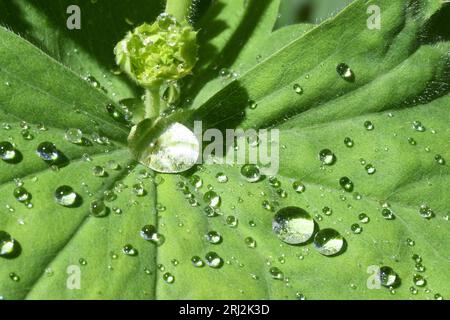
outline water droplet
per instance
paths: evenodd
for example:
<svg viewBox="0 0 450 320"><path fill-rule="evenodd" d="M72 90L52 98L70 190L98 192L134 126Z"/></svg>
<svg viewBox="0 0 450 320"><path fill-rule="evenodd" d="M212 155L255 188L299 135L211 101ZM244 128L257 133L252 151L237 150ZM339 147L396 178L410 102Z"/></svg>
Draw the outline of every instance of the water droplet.
<svg viewBox="0 0 450 320"><path fill-rule="evenodd" d="M436 155L435 156L435 160L438 164L443 165L447 164L446 163L445 159L440 155L438 154Z"/></svg>
<svg viewBox="0 0 450 320"><path fill-rule="evenodd" d="M347 192L352 192L354 188L354 184L353 183L348 177L342 177L339 181L340 186Z"/></svg>
<svg viewBox="0 0 450 320"><path fill-rule="evenodd" d="M252 110L256 109L258 105L255 101L251 100L249 102L249 108Z"/></svg>
<svg viewBox="0 0 450 320"><path fill-rule="evenodd" d="M323 255L328 256L332 256L336 255L340 253L344 247L344 240L342 236L336 230L329 228L323 229L318 232L314 238L314 247Z"/></svg>
<svg viewBox="0 0 450 320"><path fill-rule="evenodd" d="M75 144L81 144L83 141L83 134L81 130L79 129L74 128L70 128L66 130L65 135L65 139L69 142Z"/></svg>
<svg viewBox="0 0 450 320"><path fill-rule="evenodd" d="M358 215L358 218L360 222L365 224L369 222L370 222L370 218L364 213L362 213Z"/></svg>
<svg viewBox="0 0 450 320"><path fill-rule="evenodd" d="M273 176L271 176L268 180L270 186L274 188L279 188L281 186L281 182L279 181L277 177Z"/></svg>
<svg viewBox="0 0 450 320"><path fill-rule="evenodd" d="M305 192L306 188L306 187L302 182L298 181L294 181L292 185L293 188L295 192L300 193L301 193Z"/></svg>
<svg viewBox="0 0 450 320"><path fill-rule="evenodd" d="M189 179L190 184L196 188L198 189L202 187L203 183L203 180L197 175L192 175Z"/></svg>
<svg viewBox="0 0 450 320"><path fill-rule="evenodd" d="M138 183L133 185L132 190L135 195L139 197L145 196L146 195L146 191L143 184L142 183Z"/></svg>
<svg viewBox="0 0 450 320"><path fill-rule="evenodd" d="M207 204L209 207L216 208L220 206L221 202L221 197L215 192L211 190L204 194L203 199Z"/></svg>
<svg viewBox="0 0 450 320"><path fill-rule="evenodd" d="M302 87L298 84L294 84L293 87L294 92L300 95L303 94L304 91Z"/></svg>
<svg viewBox="0 0 450 320"><path fill-rule="evenodd" d="M151 225L146 225L141 229L140 234L143 239L147 241L149 241L157 245L158 246L162 245L165 241L165 237L157 232L157 230L155 226Z"/></svg>
<svg viewBox="0 0 450 320"><path fill-rule="evenodd" d="M226 223L229 227L233 228L237 227L238 223L238 219L234 216L231 215L226 218Z"/></svg>
<svg viewBox="0 0 450 320"><path fill-rule="evenodd" d="M344 140L344 144L349 148L352 148L354 146L354 142L350 137L346 137Z"/></svg>
<svg viewBox="0 0 450 320"><path fill-rule="evenodd" d="M348 65L344 63L340 63L336 68L337 72L341 77L342 78L347 81L352 82L355 80L355 76L354 73Z"/></svg>
<svg viewBox="0 0 450 320"><path fill-rule="evenodd" d="M374 174L376 172L376 168L371 164L367 164L365 167L366 172L370 175Z"/></svg>
<svg viewBox="0 0 450 320"><path fill-rule="evenodd" d="M322 208L322 211L325 215L330 216L332 213L332 209L326 206Z"/></svg>
<svg viewBox="0 0 450 320"><path fill-rule="evenodd" d="M9 278L15 282L19 282L20 281L20 277L15 273L13 272L9 274Z"/></svg>
<svg viewBox="0 0 450 320"><path fill-rule="evenodd" d="M191 259L192 264L196 267L203 267L204 265L204 263L202 259L198 256L193 256Z"/></svg>
<svg viewBox="0 0 450 320"><path fill-rule="evenodd" d="M14 147L10 142L4 141L5 142L0 142L0 157L1 159L6 161L13 160L16 156L16 151Z"/></svg>
<svg viewBox="0 0 450 320"><path fill-rule="evenodd" d="M54 143L48 142L44 142L38 145L36 152L40 158L44 160L45 161L54 161L58 160L59 156L59 153Z"/></svg>
<svg viewBox="0 0 450 320"><path fill-rule="evenodd" d="M195 165L199 156L199 142L195 134L187 127L179 123L174 123L167 128L157 139L151 142L140 158L140 162L144 165L155 171L163 173L177 173L186 171Z"/></svg>
<svg viewBox="0 0 450 320"><path fill-rule="evenodd" d="M281 240L289 244L299 244L308 241L314 233L314 222L311 216L304 210L298 207L286 207L279 210L274 217L272 224L272 228L273 230Z"/></svg>
<svg viewBox="0 0 450 320"><path fill-rule="evenodd" d="M205 233L205 238L209 243L214 244L218 244L222 242L222 237L218 232L214 231L209 231L206 235Z"/></svg>
<svg viewBox="0 0 450 320"><path fill-rule="evenodd" d="M362 231L363 230L361 226L360 225L355 223L355 225L354 223L351 227L351 231L356 234L360 234Z"/></svg>
<svg viewBox="0 0 450 320"><path fill-rule="evenodd" d="M319 159L323 165L332 165L335 163L336 159L336 157L332 151L328 149L324 149L319 152Z"/></svg>
<svg viewBox="0 0 450 320"><path fill-rule="evenodd" d="M386 266L382 266L379 271L380 284L385 287L389 288L394 287L398 284L399 279L397 273L390 267Z"/></svg>
<svg viewBox="0 0 450 320"><path fill-rule="evenodd" d="M409 136L408 141L409 144L414 146L418 144L417 143L415 139L411 137L410 138Z"/></svg>
<svg viewBox="0 0 450 320"><path fill-rule="evenodd" d="M419 132L425 132L426 130L425 125L424 127L420 121L414 121L412 125L414 130L418 131Z"/></svg>
<svg viewBox="0 0 450 320"><path fill-rule="evenodd" d="M383 208L381 212L382 216L387 220L391 220L395 219L395 215L391 209L389 208Z"/></svg>
<svg viewBox="0 0 450 320"><path fill-rule="evenodd" d="M0 231L0 257L11 257L18 253L19 247L19 246L16 240L11 237L8 233L4 231Z"/></svg>
<svg viewBox="0 0 450 320"><path fill-rule="evenodd" d="M130 244L125 245L122 249L122 252L126 255L132 256L136 256L137 254L137 250Z"/></svg>
<svg viewBox="0 0 450 320"><path fill-rule="evenodd" d="M209 267L214 268L219 268L223 265L223 261L222 259L217 253L213 252L208 252L205 257L206 263Z"/></svg>
<svg viewBox="0 0 450 320"><path fill-rule="evenodd" d="M216 174L216 178L219 183L224 183L228 182L228 178L224 173L220 172Z"/></svg>
<svg viewBox="0 0 450 320"><path fill-rule="evenodd" d="M246 245L250 248L255 248L257 244L255 240L251 237L246 237L245 240L244 239Z"/></svg>
<svg viewBox="0 0 450 320"><path fill-rule="evenodd" d="M284 279L284 275L283 273L279 268L275 267L271 267L269 270L269 274L271 275L273 279L278 280L282 280Z"/></svg>
<svg viewBox="0 0 450 320"><path fill-rule="evenodd" d="M18 187L14 189L13 194L16 200L20 202L24 203L30 200L31 198L31 194L23 187Z"/></svg>
<svg viewBox="0 0 450 320"><path fill-rule="evenodd" d="M365 121L364 126L367 129L365 130L371 131L375 129L373 128L375 128L373 123L370 121Z"/></svg>
<svg viewBox="0 0 450 320"><path fill-rule="evenodd" d="M170 284L174 283L175 279L175 278L172 274L167 272L168 273L164 273L163 278L163 279L166 283Z"/></svg>
<svg viewBox="0 0 450 320"><path fill-rule="evenodd" d="M258 166L253 164L247 164L241 167L241 174L248 182L253 183L258 182L261 178L261 174L260 170Z"/></svg>
<svg viewBox="0 0 450 320"><path fill-rule="evenodd" d="M430 219L430 218L434 217L434 213L432 209L427 205L426 204L422 204L419 209L419 213L422 217L426 219Z"/></svg>
<svg viewBox="0 0 450 320"><path fill-rule="evenodd" d="M57 203L62 206L69 207L73 205L74 205L77 200L77 195L75 191L74 191L72 187L65 185L64 185L57 188L54 194L54 198L56 202Z"/></svg>
<svg viewBox="0 0 450 320"><path fill-rule="evenodd" d="M93 200L90 204L90 214L95 217L101 217L106 215L107 213L107 208L105 205L103 200L100 200L96 199L98 200Z"/></svg>

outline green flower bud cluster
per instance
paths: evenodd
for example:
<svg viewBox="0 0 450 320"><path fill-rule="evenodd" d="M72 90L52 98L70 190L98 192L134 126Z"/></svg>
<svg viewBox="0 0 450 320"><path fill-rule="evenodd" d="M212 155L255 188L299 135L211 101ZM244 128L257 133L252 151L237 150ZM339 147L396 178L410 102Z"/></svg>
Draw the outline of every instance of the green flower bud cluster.
<svg viewBox="0 0 450 320"><path fill-rule="evenodd" d="M198 47L196 39L197 34L189 24L185 21L179 22L172 16L166 13L162 13L153 24L144 23L128 33L124 39L117 44L114 50L116 57L116 63L133 79L140 85L147 88L151 87L156 83L163 81L177 80L189 74L197 61L197 55Z"/></svg>

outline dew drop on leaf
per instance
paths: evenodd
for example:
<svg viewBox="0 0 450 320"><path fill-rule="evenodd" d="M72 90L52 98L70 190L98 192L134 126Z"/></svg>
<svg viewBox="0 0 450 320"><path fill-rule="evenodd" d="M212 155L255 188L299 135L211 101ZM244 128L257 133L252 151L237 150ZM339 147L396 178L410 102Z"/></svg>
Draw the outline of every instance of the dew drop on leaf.
<svg viewBox="0 0 450 320"><path fill-rule="evenodd" d="M220 207L221 203L221 197L215 192L211 190L204 194L203 199L207 204L209 207L216 208Z"/></svg>
<svg viewBox="0 0 450 320"><path fill-rule="evenodd" d="M298 194L305 192L306 188L306 187L302 182L298 181L294 181L292 185L293 188L295 192L300 193Z"/></svg>
<svg viewBox="0 0 450 320"><path fill-rule="evenodd" d="M210 252L205 255L206 264L210 267L213 268L218 268L222 267L223 263L223 262L222 258L216 253L214 252Z"/></svg>
<svg viewBox="0 0 450 320"><path fill-rule="evenodd" d="M218 232L214 231L209 231L206 235L205 233L205 238L209 243L214 244L218 244L222 242L222 237Z"/></svg>
<svg viewBox="0 0 450 320"><path fill-rule="evenodd" d="M346 137L345 139L344 137L344 143L348 148L352 148L354 146L354 142L350 137Z"/></svg>
<svg viewBox="0 0 450 320"><path fill-rule="evenodd" d="M202 259L198 256L193 256L191 259L192 264L196 267L203 267L204 265L204 263Z"/></svg>
<svg viewBox="0 0 450 320"><path fill-rule="evenodd" d="M16 240L11 237L11 235L4 231L0 231L0 257L10 257L17 253L19 245L18 244Z"/></svg>
<svg viewBox="0 0 450 320"><path fill-rule="evenodd" d="M337 67L336 70L339 75L342 78L347 81L352 82L355 80L355 76L354 73L348 65L344 63L340 63Z"/></svg>
<svg viewBox="0 0 450 320"><path fill-rule="evenodd" d="M125 245L122 249L122 251L125 255L132 256L136 256L137 254L137 250L130 244Z"/></svg>
<svg viewBox="0 0 450 320"><path fill-rule="evenodd" d="M13 194L16 200L20 202L24 203L30 200L31 198L31 194L23 187L21 186L14 189Z"/></svg>
<svg viewBox="0 0 450 320"><path fill-rule="evenodd" d="M231 215L226 218L226 223L229 227L233 228L237 227L238 223L238 219L234 216Z"/></svg>
<svg viewBox="0 0 450 320"><path fill-rule="evenodd" d="M344 238L340 234L340 233L333 229L329 228L318 231L314 238L314 247L323 255L328 256L332 256L336 255L340 253L344 247Z"/></svg>
<svg viewBox="0 0 450 320"><path fill-rule="evenodd" d="M369 131L370 131L374 130L375 126L374 125L371 121L365 121L364 124L365 129Z"/></svg>
<svg viewBox="0 0 450 320"><path fill-rule="evenodd" d="M90 204L90 214L95 217L101 217L106 215L107 213L107 208L103 200L95 199L97 200L93 200Z"/></svg>
<svg viewBox="0 0 450 320"><path fill-rule="evenodd" d="M273 279L278 280L282 280L284 279L284 275L282 271L278 268L276 267L272 267L269 269L269 273Z"/></svg>
<svg viewBox="0 0 450 320"><path fill-rule="evenodd" d="M4 141L2 142L0 142L0 157L1 159L6 161L13 160L16 156L16 151L14 147L10 142Z"/></svg>
<svg viewBox="0 0 450 320"><path fill-rule="evenodd" d="M412 126L415 131L420 132L425 132L426 130L425 126L419 121L418 122L417 120L413 122Z"/></svg>
<svg viewBox="0 0 450 320"><path fill-rule="evenodd" d="M175 278L171 273L167 272L168 273L164 273L163 278L163 279L166 283L170 284L174 283L175 279Z"/></svg>
<svg viewBox="0 0 450 320"><path fill-rule="evenodd" d="M146 225L141 229L140 234L141 236L144 240L149 241L153 243L158 246L161 246L165 241L165 237L157 232L156 227L152 225Z"/></svg>
<svg viewBox="0 0 450 320"><path fill-rule="evenodd" d="M298 84L294 84L293 87L294 92L299 95L303 94L304 91L302 87Z"/></svg>
<svg viewBox="0 0 450 320"><path fill-rule="evenodd" d="M354 184L353 183L350 179L351 178L346 177L342 177L339 181L339 183L343 190L347 192L352 192L354 188Z"/></svg>
<svg viewBox="0 0 450 320"><path fill-rule="evenodd" d="M299 244L308 241L314 233L314 221L310 215L304 210L298 207L286 207L279 210L275 215L272 224L272 228L273 230L280 240L289 244Z"/></svg>
<svg viewBox="0 0 450 320"><path fill-rule="evenodd" d="M45 161L56 161L59 157L59 153L54 143L48 142L43 142L37 147L36 152L39 157Z"/></svg>
<svg viewBox="0 0 450 320"><path fill-rule="evenodd" d="M77 195L73 188L69 186L65 185L59 187L55 190L54 197L56 203L62 206L69 207L73 205L74 205L77 200Z"/></svg>
<svg viewBox="0 0 450 320"><path fill-rule="evenodd" d="M332 165L335 163L336 159L336 157L332 151L328 149L324 149L320 151L318 155L319 157L319 159L323 165Z"/></svg>
<svg viewBox="0 0 450 320"><path fill-rule="evenodd" d="M174 123L167 128L159 137L150 144L140 158L140 162L144 165L157 172L166 173L177 173L186 171L195 165L199 156L199 141L193 132L185 126L179 123Z"/></svg>
<svg viewBox="0 0 450 320"><path fill-rule="evenodd" d="M383 286L389 288L396 286L399 280L397 273L390 267L388 266L382 266L379 271L380 283Z"/></svg>
<svg viewBox="0 0 450 320"><path fill-rule="evenodd" d="M258 166L253 164L247 164L243 166L242 166L240 171L242 176L249 182L252 183L258 182L261 178L261 174L260 170Z"/></svg>
<svg viewBox="0 0 450 320"><path fill-rule="evenodd" d="M68 129L67 129L64 136L67 141L74 144L81 144L83 141L83 134L81 130L79 129L74 128L70 128Z"/></svg>

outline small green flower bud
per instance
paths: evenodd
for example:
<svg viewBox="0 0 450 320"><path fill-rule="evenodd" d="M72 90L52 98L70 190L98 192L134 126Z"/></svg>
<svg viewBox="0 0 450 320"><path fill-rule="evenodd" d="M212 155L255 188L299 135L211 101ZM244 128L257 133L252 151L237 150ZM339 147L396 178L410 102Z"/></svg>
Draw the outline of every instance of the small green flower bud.
<svg viewBox="0 0 450 320"><path fill-rule="evenodd" d="M179 22L170 15L163 12L152 25L145 23L128 33L124 39L117 44L114 50L116 57L116 62L128 75L139 83L142 87L149 87L160 81L175 80L179 79L189 74L195 65L197 58L197 52L198 48L196 40L197 34L189 24L185 21Z"/></svg>

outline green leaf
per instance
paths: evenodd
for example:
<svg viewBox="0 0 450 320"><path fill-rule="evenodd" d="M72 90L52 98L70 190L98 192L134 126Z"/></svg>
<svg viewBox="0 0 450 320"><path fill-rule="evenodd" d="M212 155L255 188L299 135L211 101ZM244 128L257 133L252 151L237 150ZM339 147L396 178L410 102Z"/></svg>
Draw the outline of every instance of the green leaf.
<svg viewBox="0 0 450 320"><path fill-rule="evenodd" d="M449 6L437 1L357 1L334 18L313 29L307 25L292 26L271 32L279 5L275 2L248 1L243 13L236 1L215 1L199 23L203 31L200 50L204 49L197 70L182 90L194 100L191 111L159 121L160 126L141 126L142 133L135 140L141 147L166 125L177 121L191 126L194 120L202 120L204 127L280 129L280 167L277 188L269 177L256 183L248 183L240 173L240 165L203 164L194 171L178 175L156 175L135 162L127 150L126 141L129 128L113 120L105 110L110 98L40 50L6 29L0 29L0 85L8 83L0 91L0 123L9 123L11 130L0 129L0 141L13 141L23 157L19 163L0 162L0 227L20 243L21 251L16 258L0 259L0 296L11 299L297 299L301 294L310 299L434 299L436 294L449 297L448 278L449 150L449 45L445 22L449 15ZM286 206L297 206L305 209L313 216L319 229L334 228L346 239L346 249L337 256L327 257L320 254L311 242L295 246L282 243L271 229L275 211ZM394 295L386 288L368 289L369 266L391 266L402 280ZM71 162L56 171L36 155L36 148L42 141L52 141ZM54 190L61 185L71 185L83 200L76 208L66 208L54 203ZM105 204L111 209L107 216L100 218L89 216L89 203L95 199L104 199L106 190L114 190L118 198ZM195 256L204 257L213 250L224 260L221 268L195 267L190 260ZM367 30L367 7L370 3L379 5L382 13L382 30ZM66 128L80 128L93 145L74 145L63 139ZM154 225L165 240L159 247L141 238L139 232L144 225ZM222 198L217 217L207 217L205 209L210 187ZM13 198L18 177L32 196L30 210ZM68 290L68 267L78 265L81 272L81 289ZM332 166L323 166L317 156L322 149L331 149L337 158ZM354 74L354 82L343 79L335 69L342 63L348 64ZM354 193L344 192L338 181L343 177L348 177L354 182ZM223 240L213 245L204 239L209 230L220 233ZM237 72L237 79L218 79L220 67ZM415 270L414 254L421 255L426 271L422 273ZM91 173L95 165L105 166L108 175L99 178ZM434 213L434 217L425 220L418 212L426 204ZM385 220L380 211L389 205L395 216L394 220ZM138 251L136 256L124 255L121 249L129 243ZM426 278L426 287L418 287L412 281L416 273ZM279 268L284 276L283 280L274 279L268 270L273 267ZM305 193L296 193L292 186L297 180L305 184ZM109 143L97 144L91 134L109 137ZM34 139L26 141L23 121L27 122ZM420 121L427 130L420 132L413 128L413 121ZM120 169L108 169L108 160L120 162ZM226 222L231 215L239 220L234 229ZM350 229L356 222L364 229L357 235ZM371 218L366 225L358 220L362 212ZM176 277L172 284L163 279L166 272ZM256 240L256 248L246 245L247 236ZM347 136L355 142L351 149L343 143ZM374 165L376 173L368 175L366 164ZM295 83L304 88L301 95L293 90ZM227 175L227 182L221 184L215 176ZM10 272L19 275L20 281L10 280ZM439 165L435 155L439 155L448 162ZM273 211L263 208L264 200L273 206ZM324 206L333 209L330 216L323 213ZM365 128L366 121L373 123L373 131ZM38 130L37 125L43 123L49 131ZM415 296L409 288L414 286L419 290ZM93 159L90 163L83 154L90 154ZM250 100L258 105L250 110ZM137 195L143 187L144 196Z"/></svg>

